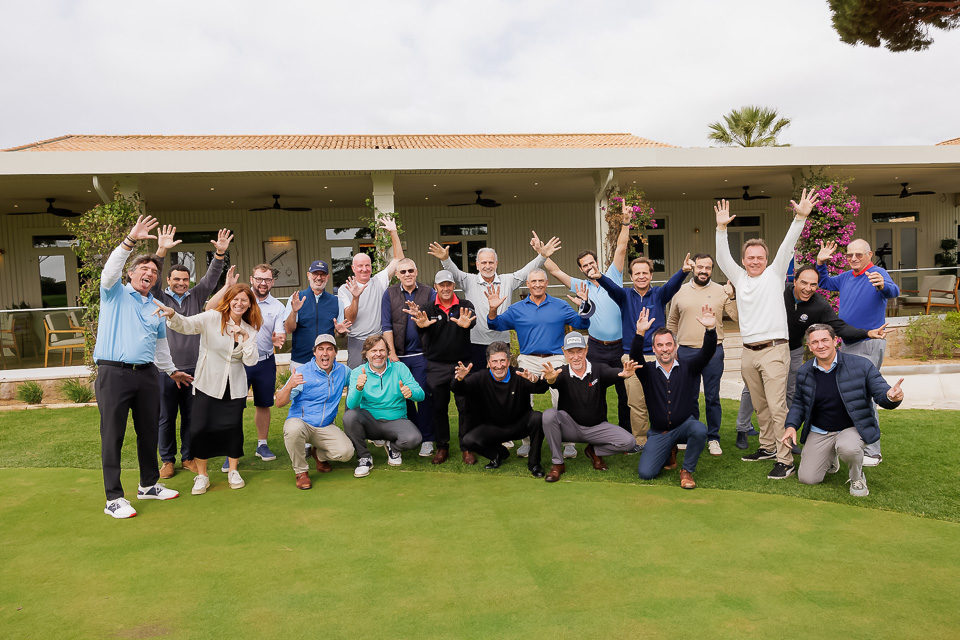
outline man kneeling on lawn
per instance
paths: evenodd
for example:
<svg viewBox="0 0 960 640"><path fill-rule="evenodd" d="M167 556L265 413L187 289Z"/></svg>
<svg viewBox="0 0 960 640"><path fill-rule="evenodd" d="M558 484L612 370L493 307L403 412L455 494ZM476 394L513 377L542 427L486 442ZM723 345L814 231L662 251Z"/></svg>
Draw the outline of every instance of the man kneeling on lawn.
<svg viewBox="0 0 960 640"><path fill-rule="evenodd" d="M641 311L636 326L636 333L631 348L630 359L637 362L636 373L642 385L650 416L650 425L646 446L639 461L638 470L640 479L651 479L657 476L662 468L671 469L676 468L677 443L683 442L687 444L680 476L680 486L685 489L694 489L696 484L692 476L707 439L707 427L697 419L701 371L709 364L717 345L715 326L716 318L711 305L703 305L698 321L705 329L702 347L699 351L681 359L676 356L678 344L675 335L664 326L654 331L652 345L656 361L645 363L643 355L644 335L654 323L646 308Z"/></svg>
<svg viewBox="0 0 960 640"><path fill-rule="evenodd" d="M788 415L782 441L789 445L796 442L797 427L804 425L799 440L805 444L798 474L799 481L804 484L819 484L827 474L839 471L841 458L848 464L851 495L862 497L869 494L863 471L864 446L876 442L880 437L880 430L870 400L887 409L895 409L903 401L902 378L892 387L887 384L877 368L867 358L846 354L837 350L835 329L825 324L813 324L806 331L807 343L815 358L803 364L798 370L795 396Z"/></svg>
<svg viewBox="0 0 960 640"><path fill-rule="evenodd" d="M630 453L637 443L631 432L607 421L606 389L620 380L634 375L637 364L629 359L621 369L598 363L591 364L587 359L587 340L579 332L570 332L565 337L562 351L568 364L556 370L550 363L543 363L544 380L559 392L558 409L548 408L543 414L543 431L552 453L552 467L545 477L546 482L557 482L565 471L562 442L588 442L585 452L596 470L603 471L608 468L601 456L617 453Z"/></svg>
<svg viewBox="0 0 960 640"><path fill-rule="evenodd" d="M284 442L295 472L297 488L306 490L312 487L305 455L305 444L311 444L318 472L325 473L332 471L329 461L347 462L352 458L354 450L353 444L343 431L334 424L343 392L349 380L351 370L336 361L337 348L334 337L328 334L321 334L315 339L314 358L296 370L276 395L276 406L281 407L293 401L283 428Z"/></svg>

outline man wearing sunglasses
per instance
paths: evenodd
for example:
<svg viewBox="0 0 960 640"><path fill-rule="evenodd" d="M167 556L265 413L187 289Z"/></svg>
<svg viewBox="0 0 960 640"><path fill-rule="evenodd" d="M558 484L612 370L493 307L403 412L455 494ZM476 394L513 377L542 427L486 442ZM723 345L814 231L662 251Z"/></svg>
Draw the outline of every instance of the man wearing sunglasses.
<svg viewBox="0 0 960 640"><path fill-rule="evenodd" d="M865 239L855 239L849 243L844 255L851 269L835 276L829 274L826 263L831 259L838 246L835 242L824 243L817 257L817 267L820 277L820 287L825 290L839 292L839 318L849 324L867 330L878 329L886 324L885 314L887 301L897 297L900 292L886 270L872 263L873 253L869 244ZM879 370L882 366L886 343L885 338L871 338L843 346L843 353L858 355L868 359ZM866 445L864 451L863 466L876 467L882 460L880 442L878 438L875 442ZM874 418L878 419L877 405L872 403Z"/></svg>
<svg viewBox="0 0 960 640"><path fill-rule="evenodd" d="M389 361L404 363L425 393L424 399L416 404L411 400L407 401L408 419L417 426L422 436L420 457L430 457L434 455L434 437L432 425L432 395L427 380L427 362L417 324L407 310L419 311L431 308L436 299L436 292L430 287L417 281L417 266L412 259L404 258L397 263L398 284L391 286L383 293L381 301L381 330L388 349Z"/></svg>

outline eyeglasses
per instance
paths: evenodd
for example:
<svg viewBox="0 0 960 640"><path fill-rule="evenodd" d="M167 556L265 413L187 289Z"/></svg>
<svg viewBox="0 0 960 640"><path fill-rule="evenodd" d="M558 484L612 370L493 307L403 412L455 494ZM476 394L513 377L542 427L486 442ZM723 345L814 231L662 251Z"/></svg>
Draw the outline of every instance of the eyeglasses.
<svg viewBox="0 0 960 640"><path fill-rule="evenodd" d="M856 253L846 253L844 254L846 258L855 258L859 259L863 258L867 254L858 252Z"/></svg>
<svg viewBox="0 0 960 640"><path fill-rule="evenodd" d="M415 268L413 269L397 270L400 275L412 274L416 274L417 270Z"/></svg>
<svg viewBox="0 0 960 640"><path fill-rule="evenodd" d="M274 278L267 278L253 277L254 282L257 283L269 283L274 281Z"/></svg>
<svg viewBox="0 0 960 640"><path fill-rule="evenodd" d="M328 276L328 274L324 272L309 272L310 277L317 278L324 277Z"/></svg>

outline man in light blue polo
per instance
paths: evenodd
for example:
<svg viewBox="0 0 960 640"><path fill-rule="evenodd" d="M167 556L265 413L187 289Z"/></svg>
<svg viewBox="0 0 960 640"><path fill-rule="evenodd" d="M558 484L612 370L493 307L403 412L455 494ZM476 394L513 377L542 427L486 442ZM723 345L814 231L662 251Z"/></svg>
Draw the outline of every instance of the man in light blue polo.
<svg viewBox="0 0 960 640"><path fill-rule="evenodd" d="M120 478L120 457L128 416L131 410L136 434L140 479L137 498L166 500L178 497L179 493L160 484L157 457L161 389L158 368L180 382L186 382L185 373L177 371L166 345L166 326L155 305L151 290L159 277L160 259L150 254L137 256L127 273L130 283L121 284L122 270L137 241L157 237L149 234L159 223L152 217L140 216L132 229L109 257L102 272L100 290L101 298L97 338L93 357L99 368L95 388L100 415L101 453L106 501L104 513L118 519L135 517L138 513L125 498Z"/></svg>

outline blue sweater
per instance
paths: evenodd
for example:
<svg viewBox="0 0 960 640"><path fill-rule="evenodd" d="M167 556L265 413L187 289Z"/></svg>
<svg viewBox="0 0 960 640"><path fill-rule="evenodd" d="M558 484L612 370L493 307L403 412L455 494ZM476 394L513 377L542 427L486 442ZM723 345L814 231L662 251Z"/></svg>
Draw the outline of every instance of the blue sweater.
<svg viewBox="0 0 960 640"><path fill-rule="evenodd" d="M652 335L659 328L665 325L666 315L665 306L679 290L688 274L681 269L677 272L662 286L652 286L645 295L640 295L632 285L626 286L614 282L604 275L600 277L599 284L619 306L621 311L622 334L624 353L629 353L633 338L636 334L636 324L642 309L647 308L654 322L644 336L644 354L652 354Z"/></svg>
<svg viewBox="0 0 960 640"><path fill-rule="evenodd" d="M853 271L847 271L835 276L829 276L826 265L818 265L817 268L820 278L819 286L826 291L839 291L839 318L851 325L866 330L879 329L885 322L886 300L899 296L900 291L885 269L874 265L868 268L867 272L879 272L884 278L884 288L878 291L870 282L866 272L859 276L855 276Z"/></svg>

